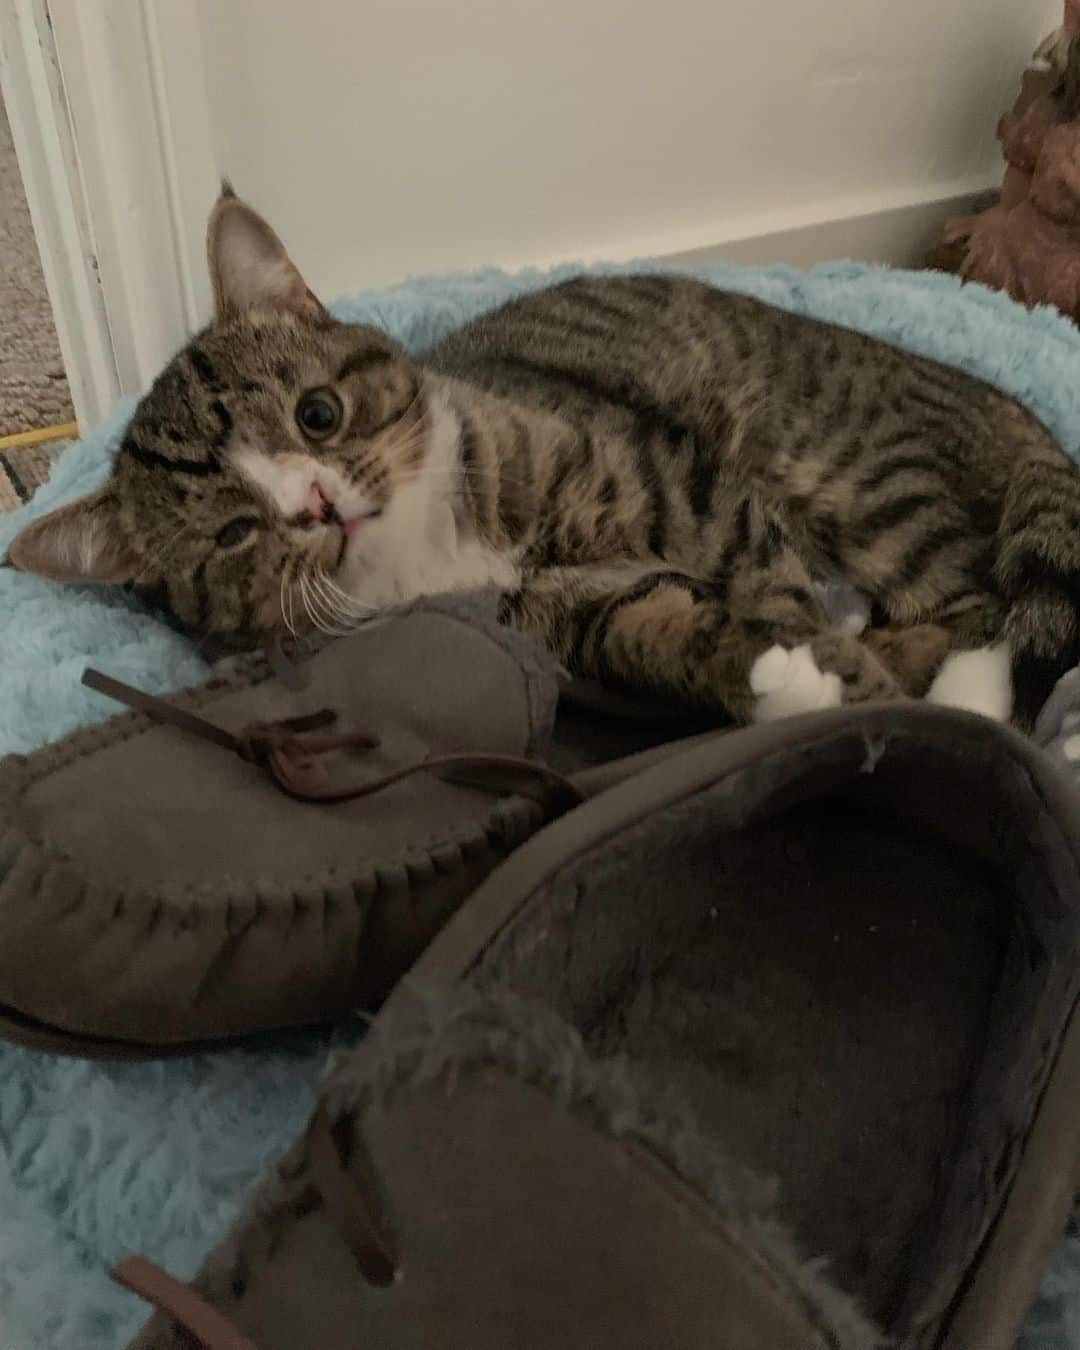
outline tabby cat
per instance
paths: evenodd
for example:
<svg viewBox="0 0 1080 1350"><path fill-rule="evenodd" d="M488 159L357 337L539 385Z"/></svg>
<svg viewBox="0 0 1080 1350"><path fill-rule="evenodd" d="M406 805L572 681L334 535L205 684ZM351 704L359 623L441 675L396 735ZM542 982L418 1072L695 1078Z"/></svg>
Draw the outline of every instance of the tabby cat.
<svg viewBox="0 0 1080 1350"><path fill-rule="evenodd" d="M1080 657L1080 476L1045 428L1016 402L973 378L861 335L674 275L580 277L532 294L475 321L418 358L374 328L337 322L312 295L272 229L226 187L211 216L207 238L216 317L166 368L138 408L104 488L29 525L10 546L14 566L60 580L125 583L153 594L193 631L261 636L288 629L347 630L378 610L422 594L491 585L501 588L504 618L540 636L573 672L749 720L850 701L927 695L1029 725L1054 681ZM871 625L861 634L829 622L820 583L842 577L871 601Z"/></svg>

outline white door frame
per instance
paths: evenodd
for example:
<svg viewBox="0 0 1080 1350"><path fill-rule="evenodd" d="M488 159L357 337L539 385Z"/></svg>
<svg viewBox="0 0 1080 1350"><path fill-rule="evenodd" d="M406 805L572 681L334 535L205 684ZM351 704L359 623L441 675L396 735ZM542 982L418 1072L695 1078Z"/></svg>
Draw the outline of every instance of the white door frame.
<svg viewBox="0 0 1080 1350"><path fill-rule="evenodd" d="M0 78L77 416L83 431L104 417L120 394L141 394L171 355L210 314L202 239L206 215L219 186L196 5L185 0L0 0Z"/></svg>
<svg viewBox="0 0 1080 1350"><path fill-rule="evenodd" d="M79 180L76 149L44 0L0 0L0 81L27 199L29 204L64 363L80 428L102 419L121 391L101 286L97 274L94 247Z"/></svg>

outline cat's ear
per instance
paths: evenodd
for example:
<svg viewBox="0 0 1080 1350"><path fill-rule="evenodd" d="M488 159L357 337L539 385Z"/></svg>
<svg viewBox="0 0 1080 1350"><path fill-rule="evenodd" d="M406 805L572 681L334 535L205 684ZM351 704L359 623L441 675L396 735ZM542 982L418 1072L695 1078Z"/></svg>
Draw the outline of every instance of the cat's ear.
<svg viewBox="0 0 1080 1350"><path fill-rule="evenodd" d="M234 194L226 182L210 216L207 237L208 262L218 320L254 307L278 306L315 317L326 313L323 307L310 290L276 234L263 218Z"/></svg>
<svg viewBox="0 0 1080 1350"><path fill-rule="evenodd" d="M133 581L138 565L123 536L115 494L107 486L29 523L14 539L8 549L7 562L15 568L54 580L69 582L96 582L121 584Z"/></svg>

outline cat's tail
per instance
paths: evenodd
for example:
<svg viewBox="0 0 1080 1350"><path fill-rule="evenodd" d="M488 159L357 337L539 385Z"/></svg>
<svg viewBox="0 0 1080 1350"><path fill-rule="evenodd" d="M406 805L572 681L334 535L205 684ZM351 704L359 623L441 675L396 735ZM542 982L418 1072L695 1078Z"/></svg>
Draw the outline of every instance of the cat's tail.
<svg viewBox="0 0 1080 1350"><path fill-rule="evenodd" d="M1003 407L1005 449L1009 457L1009 477L997 534L994 574L1008 608L1004 629L1012 663L1013 719L1019 726L1030 727L1057 680L1080 661L1080 474L1048 430L1031 414L1011 403Z"/></svg>

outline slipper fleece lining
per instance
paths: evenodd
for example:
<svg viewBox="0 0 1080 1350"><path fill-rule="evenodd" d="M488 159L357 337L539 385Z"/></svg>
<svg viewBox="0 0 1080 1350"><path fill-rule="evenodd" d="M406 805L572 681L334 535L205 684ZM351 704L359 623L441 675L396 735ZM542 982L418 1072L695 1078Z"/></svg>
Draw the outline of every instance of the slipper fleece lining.
<svg viewBox="0 0 1080 1350"><path fill-rule="evenodd" d="M854 785L820 749L809 777L778 756L603 841L537 892L483 958L479 979L543 1001L578 1029L594 1056L625 1055L657 1085L689 1102L700 1124L736 1161L780 1182L779 1210L808 1257L829 1257L834 1278L891 1334L931 1334L957 1276L982 1241L1008 1183L1065 1015L1067 924L1029 841L1040 815L1009 764L951 759L915 741L894 743Z"/></svg>

